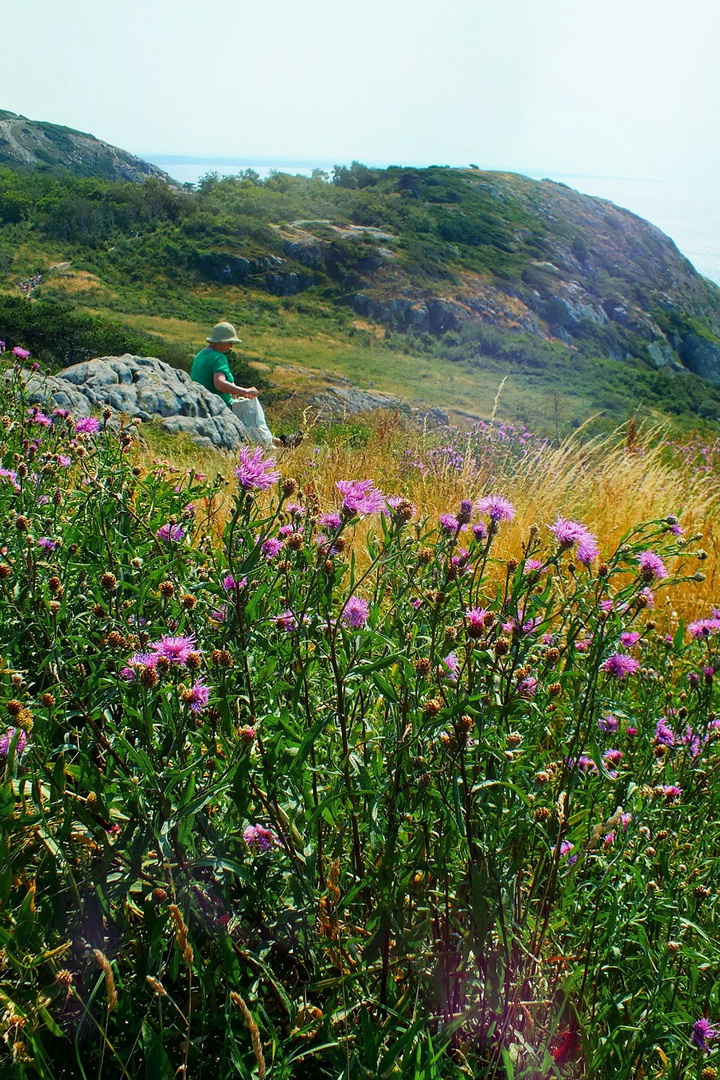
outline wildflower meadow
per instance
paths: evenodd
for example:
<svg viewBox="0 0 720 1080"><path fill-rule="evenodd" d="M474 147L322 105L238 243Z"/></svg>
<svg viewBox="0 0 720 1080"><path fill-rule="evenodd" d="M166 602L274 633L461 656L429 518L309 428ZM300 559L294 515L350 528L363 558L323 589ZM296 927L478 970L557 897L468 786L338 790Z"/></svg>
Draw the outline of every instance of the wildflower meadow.
<svg viewBox="0 0 720 1080"><path fill-rule="evenodd" d="M720 1066L719 918L720 732L716 687L720 615L708 591L715 569L696 527L709 502L686 508L667 448L612 451L616 477L632 467L655 480L617 488L617 500L638 519L601 529L611 510L580 516L570 502L608 475L591 446L568 453L509 430L488 457L490 434L396 454L376 431L377 474L366 471L370 451L315 453L308 445L277 459L248 448L213 473L155 456L130 427L28 404L19 372L29 357L7 351L0 393L3 456L0 479L0 1047L2 1075L20 1078L272 1078L276 1080L654 1078L712 1080Z"/></svg>

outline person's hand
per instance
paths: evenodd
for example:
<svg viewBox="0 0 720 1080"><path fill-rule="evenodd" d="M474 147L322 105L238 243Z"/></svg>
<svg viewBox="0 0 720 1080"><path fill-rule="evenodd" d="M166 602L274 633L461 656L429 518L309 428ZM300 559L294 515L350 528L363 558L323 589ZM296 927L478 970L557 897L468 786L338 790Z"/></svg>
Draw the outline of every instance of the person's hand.
<svg viewBox="0 0 720 1080"><path fill-rule="evenodd" d="M254 387L247 388L237 388L241 391L238 396L244 399L251 399L255 398L259 395L259 391Z"/></svg>

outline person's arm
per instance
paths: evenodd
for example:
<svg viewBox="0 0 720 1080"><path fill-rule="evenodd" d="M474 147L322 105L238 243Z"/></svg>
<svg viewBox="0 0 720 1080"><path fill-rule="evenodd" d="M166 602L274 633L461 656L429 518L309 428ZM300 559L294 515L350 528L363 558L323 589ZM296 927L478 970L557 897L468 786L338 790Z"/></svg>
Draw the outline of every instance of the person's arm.
<svg viewBox="0 0 720 1080"><path fill-rule="evenodd" d="M220 393L228 394L233 397L247 399L256 398L260 392L254 387L244 388L229 382L221 372L214 372L213 380L216 390Z"/></svg>

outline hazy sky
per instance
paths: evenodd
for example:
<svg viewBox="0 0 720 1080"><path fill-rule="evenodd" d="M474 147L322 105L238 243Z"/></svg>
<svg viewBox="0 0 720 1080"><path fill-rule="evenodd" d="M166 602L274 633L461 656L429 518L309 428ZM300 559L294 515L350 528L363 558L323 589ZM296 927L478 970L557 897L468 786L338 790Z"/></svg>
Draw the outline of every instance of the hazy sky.
<svg viewBox="0 0 720 1080"><path fill-rule="evenodd" d="M648 178L689 177L712 184L720 166L719 0L239 0L0 0L0 33L4 42L2 108L84 130L142 156L154 153L426 163L478 163L481 167Z"/></svg>

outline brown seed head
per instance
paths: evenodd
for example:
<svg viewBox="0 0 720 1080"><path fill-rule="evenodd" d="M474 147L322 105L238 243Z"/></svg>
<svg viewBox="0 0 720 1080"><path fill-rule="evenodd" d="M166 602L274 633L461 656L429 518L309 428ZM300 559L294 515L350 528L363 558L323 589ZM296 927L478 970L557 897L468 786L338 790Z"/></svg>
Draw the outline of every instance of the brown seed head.
<svg viewBox="0 0 720 1080"><path fill-rule="evenodd" d="M211 659L214 664L220 667L227 668L231 668L233 665L233 659L231 653L224 649L214 649L211 654Z"/></svg>
<svg viewBox="0 0 720 1080"><path fill-rule="evenodd" d="M431 549L426 547L422 547L418 552L417 558L419 564L424 565L429 564L432 560L433 555Z"/></svg>
<svg viewBox="0 0 720 1080"><path fill-rule="evenodd" d="M50 693L45 693L40 697L40 702L43 707L50 708L55 704L55 700L54 696Z"/></svg>
<svg viewBox="0 0 720 1080"><path fill-rule="evenodd" d="M15 520L15 526L18 532L25 532L28 530L30 523L27 517L23 515L18 515Z"/></svg>
<svg viewBox="0 0 720 1080"><path fill-rule="evenodd" d="M417 674L424 677L430 673L431 667L431 661L427 658L420 658L414 662L414 669Z"/></svg>
<svg viewBox="0 0 720 1080"><path fill-rule="evenodd" d="M198 671L202 664L202 657L200 653L196 652L190 652L186 659L186 665L189 671Z"/></svg>
<svg viewBox="0 0 720 1080"><path fill-rule="evenodd" d="M139 675L139 681L142 686L149 689L157 686L159 680L157 671L154 668L141 665Z"/></svg>
<svg viewBox="0 0 720 1080"><path fill-rule="evenodd" d="M74 982L74 976L68 969L61 969L56 973L55 978L56 983L68 991L71 988Z"/></svg>
<svg viewBox="0 0 720 1080"><path fill-rule="evenodd" d="M560 657L560 651L554 647L550 647L545 650L544 657L548 664L553 665L559 661Z"/></svg>
<svg viewBox="0 0 720 1080"><path fill-rule="evenodd" d="M548 693L550 697L559 697L562 693L562 686L559 682L555 682L548 686Z"/></svg>
<svg viewBox="0 0 720 1080"><path fill-rule="evenodd" d="M117 578L112 572L106 572L101 575L100 584L102 589L107 592L114 592L117 588Z"/></svg>
<svg viewBox="0 0 720 1080"><path fill-rule="evenodd" d="M7 579L11 573L11 569L9 565L5 564L0 564L0 579L3 580Z"/></svg>
<svg viewBox="0 0 720 1080"><path fill-rule="evenodd" d="M97 618L101 618L105 615L105 611L103 607L96 603L93 607L93 615Z"/></svg>
<svg viewBox="0 0 720 1080"><path fill-rule="evenodd" d="M546 807L539 807L533 811L534 820L539 821L545 821L549 819L551 815L551 810Z"/></svg>
<svg viewBox="0 0 720 1080"><path fill-rule="evenodd" d="M509 639L503 636L495 642L494 649L495 654L498 656L506 655L510 649L511 643Z"/></svg>
<svg viewBox="0 0 720 1080"><path fill-rule="evenodd" d="M161 597L168 599L174 595L175 589L171 581L164 581L159 586L158 591Z"/></svg>
<svg viewBox="0 0 720 1080"><path fill-rule="evenodd" d="M298 490L298 483L296 479L291 477L283 478L281 485L281 489L283 496L288 497L292 496Z"/></svg>
<svg viewBox="0 0 720 1080"><path fill-rule="evenodd" d="M426 718L431 718L437 715L443 707L443 702L439 699L434 698L428 699L423 703L423 713Z"/></svg>
<svg viewBox="0 0 720 1080"><path fill-rule="evenodd" d="M191 594L183 594L180 599L181 606L186 610L190 611L194 608L197 602L197 598Z"/></svg>
<svg viewBox="0 0 720 1080"><path fill-rule="evenodd" d="M153 890L152 894L152 898L154 902L158 904L165 903L168 898L168 892L163 887L158 887Z"/></svg>
<svg viewBox="0 0 720 1080"><path fill-rule="evenodd" d="M16 699L12 699L7 702L6 707L7 712L13 717L17 717L21 714L25 707L22 702Z"/></svg>

